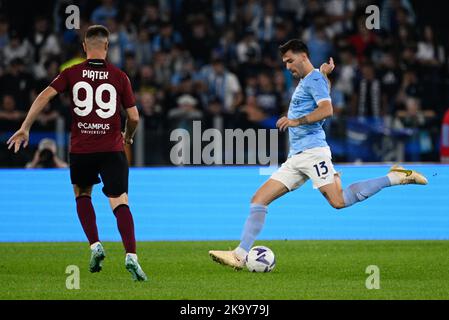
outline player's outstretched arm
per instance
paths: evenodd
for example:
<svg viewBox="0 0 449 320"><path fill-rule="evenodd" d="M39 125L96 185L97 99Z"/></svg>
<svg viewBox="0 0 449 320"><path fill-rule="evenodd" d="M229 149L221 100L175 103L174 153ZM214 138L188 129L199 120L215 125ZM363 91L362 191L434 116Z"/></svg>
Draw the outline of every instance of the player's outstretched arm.
<svg viewBox="0 0 449 320"><path fill-rule="evenodd" d="M136 106L129 108L126 109L127 113L127 117L124 135L124 140L125 144L131 144L133 143L133 139L138 125L139 119L139 115L138 110Z"/></svg>
<svg viewBox="0 0 449 320"><path fill-rule="evenodd" d="M53 88L49 86L40 93L31 106L29 111L19 130L7 141L8 149L11 149L14 145L14 152L17 153L23 143L24 148L28 145L29 136L29 132L32 125L41 111L43 110L48 103L58 92Z"/></svg>
<svg viewBox="0 0 449 320"><path fill-rule="evenodd" d="M322 120L332 116L333 114L333 108L330 100L325 100L320 102L315 110L308 114L300 118L296 119L289 119L285 117L280 118L277 122L276 125L281 131L285 131L288 127L293 127L306 124L314 123Z"/></svg>

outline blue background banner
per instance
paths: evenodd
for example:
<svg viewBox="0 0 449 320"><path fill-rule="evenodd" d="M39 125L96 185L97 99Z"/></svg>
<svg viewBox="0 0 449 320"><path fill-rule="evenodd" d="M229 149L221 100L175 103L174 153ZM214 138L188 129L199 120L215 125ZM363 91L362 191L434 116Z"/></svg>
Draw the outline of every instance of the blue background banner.
<svg viewBox="0 0 449 320"><path fill-rule="evenodd" d="M428 177L429 185L425 186L408 185L388 188L364 202L342 210L334 210L319 192L313 189L310 181L299 189L274 202L269 208L265 227L258 239L449 239L449 165L413 165L406 167L418 170ZM238 240L247 215L251 196L268 177L259 174L259 167L190 167L130 169L130 204L135 223L137 240ZM85 241L85 237L77 217L75 203L68 169L51 169L17 170L3 169L0 173L0 241L7 242L38 241ZM104 241L119 241L120 237L116 227L116 222L106 197L101 193L101 184L94 188L93 198L100 238ZM386 165L337 165L336 170L341 171L344 188L354 182L384 175L390 167Z"/></svg>

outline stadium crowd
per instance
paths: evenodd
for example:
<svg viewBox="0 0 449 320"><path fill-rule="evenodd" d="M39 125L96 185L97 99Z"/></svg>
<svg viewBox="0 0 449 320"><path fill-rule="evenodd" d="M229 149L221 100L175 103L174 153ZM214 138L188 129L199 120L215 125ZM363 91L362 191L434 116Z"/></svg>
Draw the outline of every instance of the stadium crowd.
<svg viewBox="0 0 449 320"><path fill-rule="evenodd" d="M52 81L61 70L84 59L81 43L85 29L92 24L103 24L111 31L108 60L124 70L130 78L144 125L145 139L145 165L170 165L170 131L176 128L190 128L192 120L201 120L203 129L213 127L220 118L224 128L275 128L275 122L287 109L291 95L297 83L283 65L278 52L279 45L292 38L301 38L308 46L312 63L317 68L330 57L334 58L337 67L331 75L334 117L326 122L325 127L336 161L394 161L399 148L406 161L439 161L441 141L449 141L441 138L442 119L449 104L448 90L449 70L449 37L439 36L433 24L422 22L413 0L380 0L376 1L330 0L128 0L76 1L81 13L80 29L67 29L65 8L72 2L64 0L55 0L50 3L51 10L34 15L33 22L19 24L7 8L0 8L0 153L0 167L22 167L31 160L39 142L32 143L29 150L15 155L7 151L4 143L19 126L35 96ZM69 132L69 95L62 95L53 100L32 129L42 133L42 137L54 134L58 118L64 118ZM366 27L366 7L374 3L380 8L380 28L371 30Z"/></svg>

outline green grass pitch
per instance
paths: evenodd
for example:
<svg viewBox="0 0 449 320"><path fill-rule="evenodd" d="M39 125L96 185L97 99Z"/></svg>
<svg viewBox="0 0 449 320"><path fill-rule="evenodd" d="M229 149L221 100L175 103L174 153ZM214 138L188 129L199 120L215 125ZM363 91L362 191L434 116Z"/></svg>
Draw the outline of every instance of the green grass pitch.
<svg viewBox="0 0 449 320"><path fill-rule="evenodd" d="M121 243L105 242L106 257L102 272L94 274L88 272L89 249L86 243L0 243L0 299L177 299L213 300L244 299L256 300L275 299L449 299L449 241L258 241L255 245L266 245L274 251L277 261L276 268L270 273L251 273L246 270L236 271L213 262L208 255L209 249L228 249L237 245L236 241L190 242L138 242L139 260L150 281L136 284L124 267L124 256ZM70 275L65 273L67 265L77 265L80 270L80 289L70 290L66 288L66 280ZM369 274L365 273L368 265L377 265L380 270L380 289L366 289L365 282Z"/></svg>

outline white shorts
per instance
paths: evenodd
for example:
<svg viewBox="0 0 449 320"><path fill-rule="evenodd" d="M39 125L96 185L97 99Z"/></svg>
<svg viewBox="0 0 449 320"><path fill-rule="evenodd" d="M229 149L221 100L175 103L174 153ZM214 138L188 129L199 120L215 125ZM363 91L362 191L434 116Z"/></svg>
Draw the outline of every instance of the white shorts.
<svg viewBox="0 0 449 320"><path fill-rule="evenodd" d="M287 159L277 171L272 174L271 179L279 181L282 183L291 191L295 190L306 182L310 178L312 181L315 189L334 182L334 175L337 173L333 166L331 152L329 147L319 147L308 149Z"/></svg>

